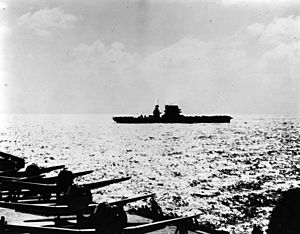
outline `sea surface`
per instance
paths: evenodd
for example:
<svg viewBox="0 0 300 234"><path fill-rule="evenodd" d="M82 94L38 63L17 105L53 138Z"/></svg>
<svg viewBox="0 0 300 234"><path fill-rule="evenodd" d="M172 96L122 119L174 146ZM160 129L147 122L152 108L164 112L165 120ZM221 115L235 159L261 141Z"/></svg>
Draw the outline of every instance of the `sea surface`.
<svg viewBox="0 0 300 234"><path fill-rule="evenodd" d="M269 216L282 191L299 186L300 170L300 116L235 116L230 124L147 124L131 125L114 123L109 115L0 115L0 150L26 159L27 164L36 163L40 166L45 166L65 164L67 168L74 172L93 169L94 173L78 179L80 182L131 176L131 180L94 191L94 200L98 202L119 199L149 192L157 193L156 199L165 212L181 214L200 214L199 222L207 222L231 233L250 233L254 223L259 224L266 230ZM9 221L19 219L19 214L10 213ZM5 215L4 208L0 210Z"/></svg>

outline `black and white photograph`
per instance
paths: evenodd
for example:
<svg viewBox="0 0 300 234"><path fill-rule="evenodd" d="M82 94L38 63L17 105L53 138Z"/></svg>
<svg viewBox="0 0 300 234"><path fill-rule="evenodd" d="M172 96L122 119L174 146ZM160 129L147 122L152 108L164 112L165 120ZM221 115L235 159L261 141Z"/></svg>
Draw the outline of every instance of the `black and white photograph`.
<svg viewBox="0 0 300 234"><path fill-rule="evenodd" d="M300 234L300 0L0 0L0 233L33 234L37 233L134 234L154 233L159 234Z"/></svg>

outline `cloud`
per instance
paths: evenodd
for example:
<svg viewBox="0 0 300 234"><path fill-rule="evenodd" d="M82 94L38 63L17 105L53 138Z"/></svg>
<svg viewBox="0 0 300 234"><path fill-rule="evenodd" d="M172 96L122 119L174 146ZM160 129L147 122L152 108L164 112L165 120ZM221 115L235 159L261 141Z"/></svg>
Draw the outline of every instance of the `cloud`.
<svg viewBox="0 0 300 234"><path fill-rule="evenodd" d="M30 12L27 13L18 18L18 26L25 28L30 29L36 32L37 34L45 36L49 36L51 34L51 30L56 29L70 29L74 27L74 23L78 20L78 18L72 14L66 13L62 10L58 8L51 8L53 9L44 8L32 13Z"/></svg>
<svg viewBox="0 0 300 234"><path fill-rule="evenodd" d="M5 24L2 22L0 25L0 39L6 36L10 33L11 33L11 29Z"/></svg>
<svg viewBox="0 0 300 234"><path fill-rule="evenodd" d="M163 104L176 103L180 105L184 113L213 113L217 114L234 113L293 113L299 114L300 110L299 102L300 78L300 45L299 40L293 38L299 31L298 27L299 17L291 16L286 18L279 18L265 24L254 24L226 39L216 41L204 41L198 36L189 36L151 54L143 56L130 51L125 44L118 42L107 44L99 39L92 42L79 44L70 51L67 64L57 65L58 69L53 69L49 66L47 75L43 66L39 66L40 73L30 70L23 77L35 77L28 86L30 93L34 93L36 97L44 97L41 108L52 108L59 112L67 112L140 113L150 113L157 99ZM38 101L32 98L28 98L28 104L34 111ZM23 97L22 91L16 90L12 96L19 96L21 101ZM45 81L39 78L46 76Z"/></svg>
<svg viewBox="0 0 300 234"><path fill-rule="evenodd" d="M228 5L233 5L250 6L258 6L265 5L270 6L287 5L299 5L299 1L297 0L221 0L223 4Z"/></svg>
<svg viewBox="0 0 300 234"><path fill-rule="evenodd" d="M86 44L83 43L72 49L71 54L71 55L75 57L79 57L84 56L82 57L87 57L98 54L98 53L101 54L106 50L104 45L100 40L96 40L93 44L90 45Z"/></svg>
<svg viewBox="0 0 300 234"><path fill-rule="evenodd" d="M249 26L248 28L249 32L253 34L254 36L258 37L261 42L268 44L278 45L280 43L286 43L299 42L300 38L300 16L290 16L286 18L278 18L274 19L271 23L267 25L259 24L257 23Z"/></svg>
<svg viewBox="0 0 300 234"><path fill-rule="evenodd" d="M252 95L249 87L256 87L261 83L257 77L257 69L253 69L256 63L254 58L248 55L247 51L235 47L232 41L205 42L196 37L187 37L169 47L155 53L145 58L142 65L143 71L149 74L148 79L152 75L153 79L149 79L148 86L152 89L158 89L157 94L164 100L168 102L178 102L184 104L188 111L193 111L205 113L218 112L226 113L234 111L238 112L238 102L242 102L250 104ZM261 92L257 90L255 99L262 96Z"/></svg>
<svg viewBox="0 0 300 234"><path fill-rule="evenodd" d="M135 107L142 109L146 102L150 106L149 100L155 100L160 99L160 103L176 103L181 104L186 112L211 113L226 113L230 112L241 113L297 113L299 109L299 94L300 82L298 78L300 61L299 24L299 17L290 16L286 18L275 19L268 24L254 24L230 37L224 40L206 42L195 36L189 36L165 48L143 57L137 54L129 52L122 43L116 42L106 46L99 39L90 44L82 44L73 49L71 53L74 60L68 69L73 71L66 77L73 76L72 80L79 85L84 80L88 86L92 83L97 92L102 94L101 99L116 105L120 103L135 103ZM82 93L81 98L86 94Z"/></svg>
<svg viewBox="0 0 300 234"><path fill-rule="evenodd" d="M0 4L0 9L2 10L8 7L8 6L7 2L5 2L1 1Z"/></svg>
<svg viewBox="0 0 300 234"><path fill-rule="evenodd" d="M300 64L300 16L290 16L286 18L277 18L273 20L273 21L266 25L260 24L253 24L248 27L248 31L252 37L257 38L257 42L261 45L265 45L266 50L262 52L260 60L262 65L265 69L269 69L269 74L278 78L280 75L288 79L293 79L293 83L295 82L297 75L300 71L297 64ZM295 87L299 87L300 81Z"/></svg>
<svg viewBox="0 0 300 234"><path fill-rule="evenodd" d="M268 87L266 96L272 96L273 100L273 103L277 103L277 108L289 109L290 112L295 112L299 114L300 110L300 80L297 78L300 71L299 63L300 65L300 16L290 16L285 18L277 18L268 24L253 24L248 27L248 32L257 39L257 43L256 47L265 48L261 52L258 62L259 62L257 66L261 78L264 82L265 87Z"/></svg>
<svg viewBox="0 0 300 234"><path fill-rule="evenodd" d="M90 68L96 69L99 68L104 68L105 70L115 72L119 70L121 71L132 68L130 66L134 66L139 59L139 55L135 53L131 53L126 51L124 45L119 42L115 42L108 46L105 46L100 40L96 40L96 41L90 44L85 44L83 43L72 49L70 53L73 57L75 62L79 67L82 65L87 66L82 68L85 70L87 68L90 70Z"/></svg>

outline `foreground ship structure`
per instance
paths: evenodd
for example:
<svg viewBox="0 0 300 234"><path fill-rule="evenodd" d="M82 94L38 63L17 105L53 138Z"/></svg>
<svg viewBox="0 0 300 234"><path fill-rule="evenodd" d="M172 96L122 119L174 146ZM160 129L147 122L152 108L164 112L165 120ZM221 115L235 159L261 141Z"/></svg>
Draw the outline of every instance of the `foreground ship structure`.
<svg viewBox="0 0 300 234"><path fill-rule="evenodd" d="M163 116L159 110L159 105L156 105L153 111L153 115L145 116L141 115L137 117L129 116L125 116L113 117L113 120L118 123L134 124L161 123L185 123L189 124L198 123L230 123L230 122L232 118L233 117L225 115L203 116L185 116L181 114L181 109L179 109L178 105L165 105L165 108Z"/></svg>

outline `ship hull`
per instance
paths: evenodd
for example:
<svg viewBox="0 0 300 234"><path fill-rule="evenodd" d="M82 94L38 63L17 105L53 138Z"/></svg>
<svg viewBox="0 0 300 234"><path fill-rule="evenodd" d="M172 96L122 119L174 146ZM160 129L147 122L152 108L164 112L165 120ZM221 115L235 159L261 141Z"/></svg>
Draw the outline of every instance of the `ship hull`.
<svg viewBox="0 0 300 234"><path fill-rule="evenodd" d="M228 116L222 116L224 115L220 116L182 116L175 118L162 118L156 119L158 118L144 117L134 117L130 116L118 117L113 117L113 119L116 123L133 124L144 124L165 123L179 123L186 124L207 123L230 123L232 117Z"/></svg>

